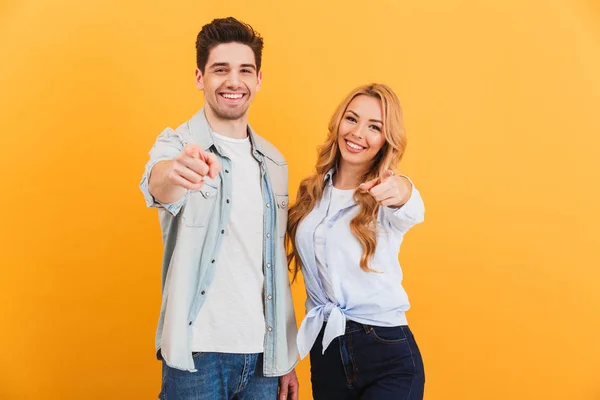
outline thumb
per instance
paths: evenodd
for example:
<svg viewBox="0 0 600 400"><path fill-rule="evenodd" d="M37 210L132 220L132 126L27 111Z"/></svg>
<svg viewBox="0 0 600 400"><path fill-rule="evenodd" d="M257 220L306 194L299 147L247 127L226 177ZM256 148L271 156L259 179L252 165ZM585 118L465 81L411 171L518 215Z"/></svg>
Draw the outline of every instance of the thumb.
<svg viewBox="0 0 600 400"><path fill-rule="evenodd" d="M359 185L359 189L363 190L364 191L368 191L379 183L379 178L375 178L375 179L370 180Z"/></svg>

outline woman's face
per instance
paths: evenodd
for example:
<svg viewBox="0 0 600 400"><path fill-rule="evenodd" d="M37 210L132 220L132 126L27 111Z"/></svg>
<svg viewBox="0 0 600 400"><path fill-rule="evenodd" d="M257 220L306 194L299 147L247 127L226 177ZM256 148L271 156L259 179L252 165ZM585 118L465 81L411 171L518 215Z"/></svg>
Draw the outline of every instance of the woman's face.
<svg viewBox="0 0 600 400"><path fill-rule="evenodd" d="M343 116L339 126L338 135L338 144L341 152L342 164L347 164L357 167L369 168L374 158L385 144L385 138L383 134L383 122L381 101L377 98L365 95L359 95L352 100L348 106Z"/></svg>

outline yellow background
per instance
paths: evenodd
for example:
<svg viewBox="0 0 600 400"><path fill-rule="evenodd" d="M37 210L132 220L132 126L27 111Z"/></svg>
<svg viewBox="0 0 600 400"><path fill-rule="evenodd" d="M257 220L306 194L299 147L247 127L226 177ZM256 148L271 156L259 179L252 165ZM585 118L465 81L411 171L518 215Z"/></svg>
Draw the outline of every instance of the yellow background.
<svg viewBox="0 0 600 400"><path fill-rule="evenodd" d="M311 171L331 113L343 96L358 84L377 81L392 85L403 103L410 144L401 169L415 180L426 202L426 221L409 233L401 254L407 290L413 306L408 316L426 362L426 400L600 399L600 277L599 204L600 160L600 4L595 0L495 1L455 0L289 1L3 1L0 5L0 177L2 217L0 299L0 399L153 399L159 391L160 365L154 358L154 333L159 310L161 244L156 211L145 209L138 185L149 148L164 126L176 126L190 117L203 103L194 83L194 39L201 26L215 17L233 15L252 24L265 38L263 86L251 110L250 123L284 153L290 163L290 192L294 197L299 180ZM298 365L302 399L310 399L309 365L307 359ZM293 289L299 318L303 315L304 287L298 283Z"/></svg>

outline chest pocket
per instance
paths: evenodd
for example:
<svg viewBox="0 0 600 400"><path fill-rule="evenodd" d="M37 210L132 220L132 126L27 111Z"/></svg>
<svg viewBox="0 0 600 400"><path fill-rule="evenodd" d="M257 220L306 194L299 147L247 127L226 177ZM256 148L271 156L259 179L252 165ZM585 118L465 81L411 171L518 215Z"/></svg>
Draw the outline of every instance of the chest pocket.
<svg viewBox="0 0 600 400"><path fill-rule="evenodd" d="M277 214L279 234L280 237L284 237L286 232L288 213L288 202L289 204L288 194L276 194L275 196L277 203Z"/></svg>
<svg viewBox="0 0 600 400"><path fill-rule="evenodd" d="M266 166L269 174L270 180L277 204L277 212L278 230L279 237L284 237L286 232L288 213L289 200L288 197L288 169L287 164L283 158L280 159L272 156L266 155Z"/></svg>
<svg viewBox="0 0 600 400"><path fill-rule="evenodd" d="M218 183L206 181L200 190L192 191L187 194L187 198L182 217L184 224L189 227L203 227L207 225L211 215L214 210L217 201L218 193Z"/></svg>

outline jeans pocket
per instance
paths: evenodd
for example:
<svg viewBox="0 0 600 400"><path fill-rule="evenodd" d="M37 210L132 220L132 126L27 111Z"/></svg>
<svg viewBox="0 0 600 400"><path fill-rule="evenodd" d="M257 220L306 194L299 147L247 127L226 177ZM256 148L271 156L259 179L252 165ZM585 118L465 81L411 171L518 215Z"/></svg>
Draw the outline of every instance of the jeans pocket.
<svg viewBox="0 0 600 400"><path fill-rule="evenodd" d="M388 327L376 327L372 326L370 332L370 333L374 340L380 343L385 344L399 344L407 342L408 339L404 330L402 326Z"/></svg>

